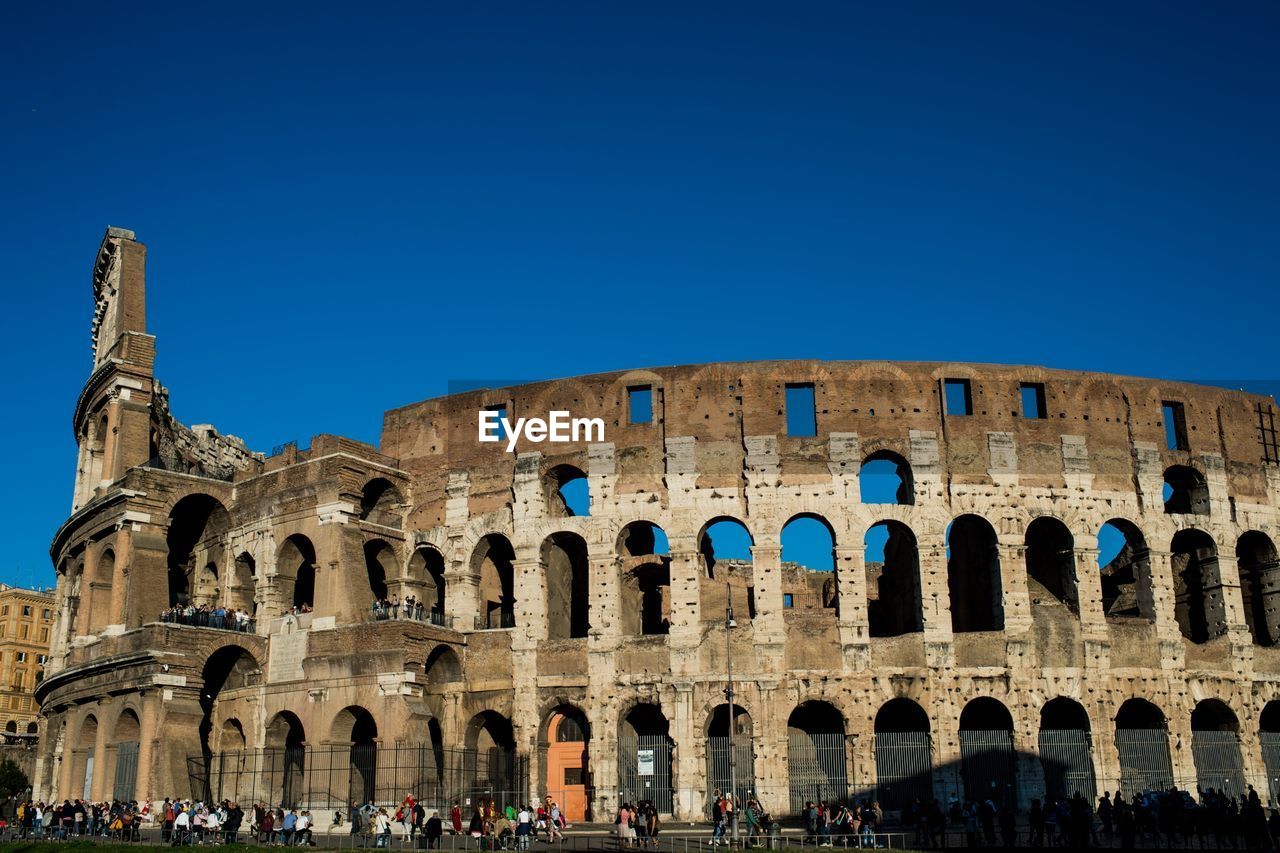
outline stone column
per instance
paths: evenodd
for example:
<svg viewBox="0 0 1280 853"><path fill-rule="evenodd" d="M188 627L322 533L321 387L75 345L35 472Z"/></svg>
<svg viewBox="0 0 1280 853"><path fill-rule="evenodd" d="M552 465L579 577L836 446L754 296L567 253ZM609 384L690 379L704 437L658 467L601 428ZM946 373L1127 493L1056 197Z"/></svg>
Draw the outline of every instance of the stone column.
<svg viewBox="0 0 1280 853"><path fill-rule="evenodd" d="M920 577L924 636L927 666L937 669L954 666L954 638L952 627L951 607L946 550L944 545L919 546Z"/></svg>
<svg viewBox="0 0 1280 853"><path fill-rule="evenodd" d="M837 630L843 653L842 658L845 668L850 671L865 670L870 664L870 641L865 564L865 547L860 545L838 546L835 550L835 568L838 602Z"/></svg>
<svg viewBox="0 0 1280 853"><path fill-rule="evenodd" d="M140 802L143 798L158 799L162 802L165 794L157 790L157 781L153 766L156 754L155 745L162 735L158 730L158 694L153 690L140 692L141 706L139 749L137 760L137 780L136 791Z"/></svg>
<svg viewBox="0 0 1280 853"><path fill-rule="evenodd" d="M539 778L543 772L544 755L539 748L541 722L538 705L538 643L545 640L547 632L544 568L539 557L541 544L516 546L513 564L516 627L510 630L513 698L512 703L512 723L517 752L528 757L529 791L536 791Z"/></svg>
<svg viewBox="0 0 1280 853"><path fill-rule="evenodd" d="M782 591L781 548L776 538L770 540L760 537L765 542L751 547L752 561L752 581L756 611L752 626L757 647L766 647L760 649L761 663L772 670L781 668L783 661L783 645L785 641L785 627L783 623Z"/></svg>
<svg viewBox="0 0 1280 853"><path fill-rule="evenodd" d="M94 748L94 762L90 796L96 801L110 800L110 787L115 780L106 778L113 768L114 762L107 760L107 750L108 746L107 729L115 727L115 720L111 718L111 713L106 706L100 706L96 715L98 723Z"/></svg>
<svg viewBox="0 0 1280 853"><path fill-rule="evenodd" d="M1176 618L1171 553L1166 550L1149 549L1149 559L1156 631L1160 647L1161 660L1171 669L1180 669L1185 663L1185 644Z"/></svg>
<svg viewBox="0 0 1280 853"><path fill-rule="evenodd" d="M702 569L702 560L692 542L685 539L670 542L671 556L670 571L672 600L668 643L671 650L673 673L693 675L700 669L698 650L701 644L701 611L700 602Z"/></svg>
<svg viewBox="0 0 1280 853"><path fill-rule="evenodd" d="M693 682L677 682L673 685L675 689L675 713L670 722L670 733L676 745L672 761L676 788L673 807L678 820L697 820L703 817L703 802L706 787L705 768L698 760L702 753L698 747L700 743L705 745L705 734L701 730L701 720L694 720L695 712L693 706Z"/></svg>
<svg viewBox="0 0 1280 853"><path fill-rule="evenodd" d="M479 577L469 569L470 554L464 551L461 538L451 538L448 546L443 552L446 560L445 577L445 591L446 627L456 630L473 630L479 613L478 606Z"/></svg>
<svg viewBox="0 0 1280 853"><path fill-rule="evenodd" d="M1009 634L1023 634L1031 629L1033 622L1026 572L1025 545L1021 536L1000 536L999 553L1005 632Z"/></svg>

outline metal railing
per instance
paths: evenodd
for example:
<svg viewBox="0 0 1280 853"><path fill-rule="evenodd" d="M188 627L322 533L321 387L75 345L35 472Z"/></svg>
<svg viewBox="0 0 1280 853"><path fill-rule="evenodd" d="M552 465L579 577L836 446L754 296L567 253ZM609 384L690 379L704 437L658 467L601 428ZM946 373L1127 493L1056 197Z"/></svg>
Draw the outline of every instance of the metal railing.
<svg viewBox="0 0 1280 853"><path fill-rule="evenodd" d="M214 611L189 610L185 608L176 608L160 612L159 620L161 623L207 628L245 633L256 633L256 621L253 617L243 620L238 619L233 611L226 611L221 615Z"/></svg>

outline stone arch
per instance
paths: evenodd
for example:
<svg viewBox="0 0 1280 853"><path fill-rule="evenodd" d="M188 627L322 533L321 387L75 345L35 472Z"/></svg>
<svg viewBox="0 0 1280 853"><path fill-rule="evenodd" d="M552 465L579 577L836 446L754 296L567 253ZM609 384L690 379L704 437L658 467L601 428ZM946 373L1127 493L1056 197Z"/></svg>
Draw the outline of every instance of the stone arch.
<svg viewBox="0 0 1280 853"><path fill-rule="evenodd" d="M209 773L213 765L214 752L212 738L214 723L221 695L225 692L256 686L262 679L262 666L250 651L239 645L226 645L217 649L207 658L202 671L202 686L199 693L199 702L202 712L202 717L198 727L198 734L204 769L205 790L201 793L207 800L213 793L208 787Z"/></svg>
<svg viewBox="0 0 1280 853"><path fill-rule="evenodd" d="M707 794L709 799L717 789L723 792L734 791L736 798L745 803L749 791L755 790L753 750L754 726L751 714L740 704L735 701L732 716L728 703L718 704L708 710L704 731L707 735L707 770L706 774ZM733 776L734 786L729 785Z"/></svg>
<svg viewBox="0 0 1280 853"><path fill-rule="evenodd" d="M1045 795L1048 801L1065 800L1077 794L1092 803L1097 792L1092 753L1091 727L1087 711L1078 701L1065 697L1056 697L1041 707L1038 740L1038 750L1045 781Z"/></svg>
<svg viewBox="0 0 1280 853"><path fill-rule="evenodd" d="M118 715L113 726L110 741L113 747L112 764L108 778L112 783L112 798L121 802L129 802L135 799L138 770L138 761L141 739L141 723L137 711L131 707L125 707Z"/></svg>
<svg viewBox="0 0 1280 853"><path fill-rule="evenodd" d="M375 477L365 484L361 493L360 520L397 530L402 528L405 503L398 488L389 479L382 477Z"/></svg>
<svg viewBox="0 0 1280 853"><path fill-rule="evenodd" d="M554 706L543 718L539 731L540 749L542 753L544 789L561 808L569 821L590 820L590 769L588 760L591 726L586 713L577 705L562 702Z"/></svg>
<svg viewBox="0 0 1280 853"><path fill-rule="evenodd" d="M94 568L84 580L88 582L90 595L88 607L85 614L85 633L96 634L102 631L111 622L111 605L112 591L116 569L115 549L109 546L101 550L92 564ZM83 581L81 587L83 593Z"/></svg>
<svg viewBox="0 0 1280 853"><path fill-rule="evenodd" d="M747 525L732 516L717 516L704 524L697 537L698 549L702 557L706 578L716 579L716 565L725 561L721 555L725 552L724 546L717 546L714 540L722 535L739 540L734 545L740 547L740 540L744 536L749 546L754 546L754 540ZM746 560L751 560L748 553Z"/></svg>
<svg viewBox="0 0 1280 853"><path fill-rule="evenodd" d="M885 504L914 505L914 481L910 464L902 455L887 449L879 449L864 457L859 470L859 488L862 504Z"/></svg>
<svg viewBox="0 0 1280 853"><path fill-rule="evenodd" d="M72 761L71 790L73 798L88 799L93 797L93 780L96 774L103 772L97 766L99 759L95 754L97 744L99 721L93 713L86 715L80 723L76 733L74 745L71 751Z"/></svg>
<svg viewBox="0 0 1280 853"><path fill-rule="evenodd" d="M349 744L349 778L347 802L376 803L383 801L378 797L378 727L372 714L362 706L351 705L339 711L330 727L330 739L334 744Z"/></svg>
<svg viewBox="0 0 1280 853"><path fill-rule="evenodd" d="M264 733L265 746L264 761L267 771L267 789L273 793L276 802L290 806L297 803L303 791L306 761L306 736L303 724L296 714L290 711L280 711L271 718Z"/></svg>
<svg viewBox="0 0 1280 853"><path fill-rule="evenodd" d="M843 800L849 796L848 773L849 760L846 737L846 722L843 714L831 703L820 700L810 700L801 703L792 710L787 723L788 747L787 759L791 814L802 814L808 802L824 802L837 799Z"/></svg>
<svg viewBox="0 0 1280 853"><path fill-rule="evenodd" d="M1263 762L1268 780L1269 802L1273 803L1280 799L1280 700L1272 700L1265 705L1259 716L1259 738Z"/></svg>
<svg viewBox="0 0 1280 853"><path fill-rule="evenodd" d="M300 610L315 607L316 553L310 540L305 535L295 534L288 537L281 546L277 558L277 582L280 588L280 595L286 607L291 606Z"/></svg>
<svg viewBox="0 0 1280 853"><path fill-rule="evenodd" d="M655 523L645 520L628 522L620 531L616 541L620 577L621 627L624 634L632 636L645 635L662 635L668 633L670 623L671 585L669 546L665 532Z"/></svg>
<svg viewBox="0 0 1280 853"><path fill-rule="evenodd" d="M223 722L219 739L219 752L240 752L246 748L247 742L243 725L237 717L229 717Z"/></svg>
<svg viewBox="0 0 1280 853"><path fill-rule="evenodd" d="M1197 786L1204 791L1214 790L1232 797L1242 796L1247 791L1240 746L1238 717L1226 703L1215 698L1199 701L1191 713L1192 754L1197 776Z"/></svg>
<svg viewBox="0 0 1280 853"><path fill-rule="evenodd" d="M589 630L590 569L587 544L577 533L558 532L550 535L543 541L540 553L546 593L546 619L548 639L568 639L585 638Z"/></svg>
<svg viewBox="0 0 1280 853"><path fill-rule="evenodd" d="M257 573L256 562L251 554L246 551L235 558L233 565L233 570L228 591L228 606L233 609L247 611L252 615L256 615L257 607L256 593Z"/></svg>
<svg viewBox="0 0 1280 853"><path fill-rule="evenodd" d="M230 516L221 501L207 494L194 492L177 501L170 512L166 534L169 599L170 606L183 606L190 604L212 603L217 599L216 568L222 559L224 538L230 527ZM210 566L214 570L210 578Z"/></svg>
<svg viewBox="0 0 1280 853"><path fill-rule="evenodd" d="M420 583L422 591L421 598L426 610L426 618L434 624L445 626L446 579L444 557L436 547L429 545L418 545L409 561L408 571L411 582Z"/></svg>
<svg viewBox="0 0 1280 853"><path fill-rule="evenodd" d="M1193 528L1177 531L1172 540L1171 553L1175 600L1175 615L1183 636L1194 643L1200 644L1224 634L1227 627L1225 604L1219 567L1217 545L1209 534Z"/></svg>
<svg viewBox="0 0 1280 853"><path fill-rule="evenodd" d="M1160 708L1143 698L1130 698L1121 705L1115 718L1116 744L1120 767L1120 788L1126 792L1138 792L1146 790L1165 790L1174 783L1166 719Z"/></svg>
<svg viewBox="0 0 1280 853"><path fill-rule="evenodd" d="M517 757L513 726L509 718L493 710L484 710L474 716L467 725L464 736L464 744L468 754L467 761L475 767L475 777L473 783L476 791L486 792L483 796L494 796L499 802L519 800L527 784L527 779L521 780L518 776L522 766Z"/></svg>
<svg viewBox="0 0 1280 853"><path fill-rule="evenodd" d="M1165 470L1163 480L1164 513L1169 514L1209 514L1209 494L1207 484L1202 473L1192 467L1184 465L1173 465Z"/></svg>
<svg viewBox="0 0 1280 853"><path fill-rule="evenodd" d="M591 499L588 476L581 468L567 464L559 464L550 468L543 476L543 487L545 504L549 518L557 518L590 516Z"/></svg>
<svg viewBox="0 0 1280 853"><path fill-rule="evenodd" d="M927 712L915 701L906 697L895 697L885 702L876 713L874 721L877 798L886 809L900 809L917 800L926 804L933 796L933 771L931 727Z"/></svg>
<svg viewBox="0 0 1280 853"><path fill-rule="evenodd" d="M618 716L618 765L619 769L618 794L620 802L650 799L661 814L672 814L674 807L674 792L672 755L675 742L671 739L669 721L657 703L642 701L633 704Z"/></svg>
<svg viewBox="0 0 1280 853"><path fill-rule="evenodd" d="M1256 645L1271 646L1280 641L1280 562L1275 544L1265 533L1251 529L1240 536L1236 546L1236 556L1246 621Z"/></svg>
<svg viewBox="0 0 1280 853"><path fill-rule="evenodd" d="M451 646L441 645L434 648L428 656L424 668L424 674L427 686L432 689L443 689L444 685L458 682L462 680L462 669L461 662L457 653Z"/></svg>
<svg viewBox="0 0 1280 853"><path fill-rule="evenodd" d="M1138 526L1129 519L1113 518L1103 523L1098 533L1101 593L1104 613L1108 620L1139 619L1154 623L1156 613L1154 588L1151 569L1150 553L1146 540ZM1108 560L1101 549L1106 539L1119 540L1118 549Z"/></svg>
<svg viewBox="0 0 1280 853"><path fill-rule="evenodd" d="M1033 605L1046 606L1056 602L1066 606L1072 614L1079 616L1079 599L1075 566L1074 536L1062 521L1050 516L1040 516L1029 523L1025 536L1025 563L1029 590Z"/></svg>
<svg viewBox="0 0 1280 853"><path fill-rule="evenodd" d="M998 538L995 530L985 518L972 514L958 516L947 528L946 537L952 628L955 633L1004 630L1004 619Z"/></svg>
<svg viewBox="0 0 1280 853"><path fill-rule="evenodd" d="M363 548L370 593L375 603L387 600L390 594L388 581L396 579L399 575L398 562L394 549L387 541L379 539L373 539L366 542Z"/></svg>
<svg viewBox="0 0 1280 853"><path fill-rule="evenodd" d="M978 802L990 799L998 805L1016 806L1018 788L1016 761L1013 745L1014 721L1007 707L997 699L983 696L969 701L962 710L959 721L959 737L961 749L961 771L966 799Z"/></svg>
<svg viewBox="0 0 1280 853"><path fill-rule="evenodd" d="M869 631L872 637L890 637L923 631L923 605L921 587L919 548L914 533L908 525L888 519L872 525L864 536Z"/></svg>
<svg viewBox="0 0 1280 853"><path fill-rule="evenodd" d="M471 570L478 579L478 606L477 629L515 627L514 569L515 553L510 541L502 534L492 533L479 538L471 557Z"/></svg>

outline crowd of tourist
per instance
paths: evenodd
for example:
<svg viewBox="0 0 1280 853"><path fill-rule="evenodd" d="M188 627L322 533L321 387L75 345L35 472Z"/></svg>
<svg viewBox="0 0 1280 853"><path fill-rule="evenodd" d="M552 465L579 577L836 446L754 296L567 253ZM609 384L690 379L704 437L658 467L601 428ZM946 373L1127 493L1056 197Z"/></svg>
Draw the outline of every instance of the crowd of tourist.
<svg viewBox="0 0 1280 853"><path fill-rule="evenodd" d="M394 593L387 597L374 599L371 606L373 618L377 620L397 619L438 622L438 611L427 607L424 602L411 595L402 600Z"/></svg>
<svg viewBox="0 0 1280 853"><path fill-rule="evenodd" d="M206 604L196 605L189 604L185 606L176 606L160 611L160 621L165 623L222 629L250 633L255 631L255 621L252 614L248 610Z"/></svg>

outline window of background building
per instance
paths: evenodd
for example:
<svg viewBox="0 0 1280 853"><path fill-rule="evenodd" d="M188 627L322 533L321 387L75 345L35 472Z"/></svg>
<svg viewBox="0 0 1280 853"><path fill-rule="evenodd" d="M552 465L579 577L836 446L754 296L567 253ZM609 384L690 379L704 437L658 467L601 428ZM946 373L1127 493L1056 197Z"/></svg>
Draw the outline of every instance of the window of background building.
<svg viewBox="0 0 1280 853"><path fill-rule="evenodd" d="M794 602L793 594L789 593L784 593L783 598L783 604L784 608L793 608Z"/></svg>
<svg viewBox="0 0 1280 853"><path fill-rule="evenodd" d="M40 643L48 642L49 636L49 630L46 626L45 628L41 628L40 635Z"/></svg>
<svg viewBox="0 0 1280 853"><path fill-rule="evenodd" d="M26 662L27 658L27 652L18 651L16 655L17 662L21 663Z"/></svg>
<svg viewBox="0 0 1280 853"><path fill-rule="evenodd" d="M3 605L0 609L0 616L7 616L9 613L9 605Z"/></svg>
<svg viewBox="0 0 1280 853"><path fill-rule="evenodd" d="M27 617L31 616L32 608L28 605L23 605L22 610L22 616Z"/></svg>
<svg viewBox="0 0 1280 853"><path fill-rule="evenodd" d="M42 618L46 620L51 620L51 609L45 608L42 613Z"/></svg>
<svg viewBox="0 0 1280 853"><path fill-rule="evenodd" d="M19 635L20 639L27 639L29 630L28 625L22 624L19 629Z"/></svg>

